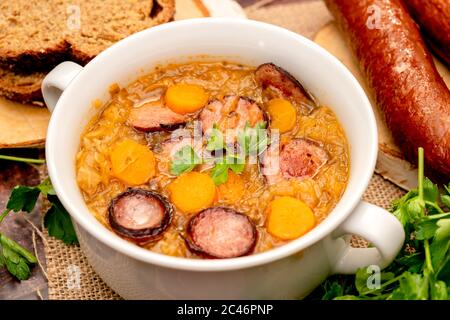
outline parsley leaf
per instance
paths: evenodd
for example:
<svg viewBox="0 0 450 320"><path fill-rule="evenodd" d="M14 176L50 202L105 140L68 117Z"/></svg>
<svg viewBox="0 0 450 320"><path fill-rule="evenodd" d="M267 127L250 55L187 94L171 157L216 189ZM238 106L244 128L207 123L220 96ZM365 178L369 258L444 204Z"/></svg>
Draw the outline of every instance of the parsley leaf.
<svg viewBox="0 0 450 320"><path fill-rule="evenodd" d="M407 272L405 272L402 278L399 282L399 287L393 291L391 298L394 300L424 300L428 299L428 286L429 284L423 276L419 274L414 274Z"/></svg>
<svg viewBox="0 0 450 320"><path fill-rule="evenodd" d="M441 197L441 201L446 207L450 209L450 196L448 195L442 195Z"/></svg>
<svg viewBox="0 0 450 320"><path fill-rule="evenodd" d="M209 137L208 142L207 140L206 150L210 151L214 151L224 149L225 147L224 138L222 134L218 128L216 124L214 124Z"/></svg>
<svg viewBox="0 0 450 320"><path fill-rule="evenodd" d="M226 163L227 163L229 167L234 173L239 174L243 172L245 168L245 158L241 157L238 155L227 155L226 159Z"/></svg>
<svg viewBox="0 0 450 320"><path fill-rule="evenodd" d="M39 189L35 187L21 186L16 186L12 191L11 195L6 206L6 208L15 212L23 211L27 212L31 212L35 206L40 193Z"/></svg>
<svg viewBox="0 0 450 320"><path fill-rule="evenodd" d="M437 185L433 184L428 178L424 178L423 183L423 196L424 200L432 202L436 202L439 195L439 191Z"/></svg>
<svg viewBox="0 0 450 320"><path fill-rule="evenodd" d="M430 290L432 300L448 300L448 291L446 283L442 281L436 281L431 287L431 292Z"/></svg>
<svg viewBox="0 0 450 320"><path fill-rule="evenodd" d="M29 213L33 210L35 206L40 193L42 192L45 196L49 195L55 195L55 192L51 183L47 177L42 183L38 185L33 187L27 186L17 186L13 189L5 209L11 210L15 212L24 211Z"/></svg>
<svg viewBox="0 0 450 320"><path fill-rule="evenodd" d="M418 228L415 235L416 239L421 240L429 239L433 238L438 227L435 221L424 221L418 225Z"/></svg>
<svg viewBox="0 0 450 320"><path fill-rule="evenodd" d="M44 180L37 186L43 195L47 196L48 195L56 195L56 193L51 182L49 178L47 178Z"/></svg>
<svg viewBox="0 0 450 320"><path fill-rule="evenodd" d="M245 127L242 131L238 133L237 140L240 148L241 148L244 155L257 155L263 152L267 148L268 144L268 138L266 130L266 123L265 121L262 122L258 122L252 129L248 121Z"/></svg>
<svg viewBox="0 0 450 320"><path fill-rule="evenodd" d="M47 212L44 218L44 225L48 230L48 234L62 241L67 244L74 244L78 243L76 235L70 216L61 203L57 197L53 195L49 195L48 199L52 204L51 208Z"/></svg>
<svg viewBox="0 0 450 320"><path fill-rule="evenodd" d="M0 234L0 266L6 266L7 270L15 277L19 280L25 280L29 278L31 273L30 269L30 265L37 263L37 260L35 256L16 242L2 234Z"/></svg>
<svg viewBox="0 0 450 320"><path fill-rule="evenodd" d="M211 171L211 177L215 184L218 185L225 183L228 179L228 173L229 165L225 163L216 163L216 164Z"/></svg>
<svg viewBox="0 0 450 320"><path fill-rule="evenodd" d="M171 164L170 169L171 174L178 176L183 173L192 171L196 166L196 165L202 163L200 158L191 146L186 145L179 149L175 154Z"/></svg>

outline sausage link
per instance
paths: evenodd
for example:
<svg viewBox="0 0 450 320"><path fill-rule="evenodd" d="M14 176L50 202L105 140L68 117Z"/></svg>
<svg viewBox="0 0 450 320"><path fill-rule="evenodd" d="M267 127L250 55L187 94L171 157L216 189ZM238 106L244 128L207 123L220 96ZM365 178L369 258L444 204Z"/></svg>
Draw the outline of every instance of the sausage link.
<svg viewBox="0 0 450 320"><path fill-rule="evenodd" d="M447 182L450 177L450 93L435 67L417 26L400 0L326 0L327 5L346 35L372 90L374 91L377 103L384 113L386 121L397 143L409 161L416 163L418 146L425 148L426 167L432 177Z"/></svg>
<svg viewBox="0 0 450 320"><path fill-rule="evenodd" d="M434 52L438 55L450 66L450 0L403 0L411 14L416 21L421 27L426 38Z"/></svg>

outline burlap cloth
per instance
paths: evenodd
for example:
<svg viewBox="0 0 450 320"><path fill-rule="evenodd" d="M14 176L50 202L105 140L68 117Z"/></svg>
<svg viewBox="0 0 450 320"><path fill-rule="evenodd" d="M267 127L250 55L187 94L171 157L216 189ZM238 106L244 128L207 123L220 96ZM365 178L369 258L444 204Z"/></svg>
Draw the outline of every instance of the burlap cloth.
<svg viewBox="0 0 450 320"><path fill-rule="evenodd" d="M45 234L49 295L49 299L85 299L89 300L100 299L121 299L118 295L110 289L94 271L89 264L85 256L78 246L68 246L59 241L52 238ZM242 5L246 5L245 9L249 18L275 24L299 33L311 39L324 25L330 21L331 17L321 0L281 0L277 1L269 0L256 1L250 0L241 0ZM375 174L364 196L364 200L385 208L389 207L392 200L403 195L404 191ZM79 268L81 279L79 286L70 285L69 274L73 271L72 266ZM352 242L354 246L365 246L365 241L354 237Z"/></svg>

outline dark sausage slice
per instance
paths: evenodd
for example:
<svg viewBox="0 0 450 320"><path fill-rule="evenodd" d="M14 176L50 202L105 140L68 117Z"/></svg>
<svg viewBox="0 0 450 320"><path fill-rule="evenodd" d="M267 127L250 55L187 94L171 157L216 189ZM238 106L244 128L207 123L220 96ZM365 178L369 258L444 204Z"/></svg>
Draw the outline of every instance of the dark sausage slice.
<svg viewBox="0 0 450 320"><path fill-rule="evenodd" d="M326 3L349 40L354 53L369 84L374 93L378 105L384 113L386 121L397 143L409 161L417 162L418 147L423 147L425 151L425 167L429 175L446 183L450 178L450 92L435 67L417 26L400 0L327 0Z"/></svg>
<svg viewBox="0 0 450 320"><path fill-rule="evenodd" d="M230 95L223 98L210 101L206 107L200 112L200 119L203 132L206 133L213 128L215 123L220 131L226 133L226 141L230 143L234 143L239 132L244 129L247 123L252 127L259 122L265 121L265 117L264 113L255 102L248 98L234 95Z"/></svg>
<svg viewBox="0 0 450 320"><path fill-rule="evenodd" d="M186 242L190 250L200 255L210 258L233 258L242 256L251 253L255 246L257 237L257 232L253 223L247 216L229 208L221 207L212 207L202 211L191 219L188 225Z"/></svg>
<svg viewBox="0 0 450 320"><path fill-rule="evenodd" d="M288 72L272 63L267 63L259 66L255 72L255 78L258 84L264 89L270 88L269 89L276 92L278 97L282 97L294 103L302 108L303 113L308 114L313 110L314 104L311 100L308 94L300 83L290 74Z"/></svg>
<svg viewBox="0 0 450 320"><path fill-rule="evenodd" d="M146 132L163 131L172 130L184 125L188 121L188 117L174 112L167 107L164 106L159 102L150 102L136 108L133 108L129 116L128 123L138 131Z"/></svg>
<svg viewBox="0 0 450 320"><path fill-rule="evenodd" d="M434 52L438 55L450 66L450 1L446 0L404 0L404 2L414 18L420 26Z"/></svg>
<svg viewBox="0 0 450 320"><path fill-rule="evenodd" d="M327 152L316 142L308 139L296 138L283 145L280 150L277 146L271 147L263 154L261 162L262 172L269 184L274 184L286 179L298 179L313 178L327 162L329 159Z"/></svg>
<svg viewBox="0 0 450 320"><path fill-rule="evenodd" d="M173 208L169 202L161 195L155 192L142 189L129 189L119 195L111 201L109 208L109 221L110 225L115 232L121 236L139 244L143 244L157 240L162 236L163 232L167 229L171 222L173 213Z"/></svg>

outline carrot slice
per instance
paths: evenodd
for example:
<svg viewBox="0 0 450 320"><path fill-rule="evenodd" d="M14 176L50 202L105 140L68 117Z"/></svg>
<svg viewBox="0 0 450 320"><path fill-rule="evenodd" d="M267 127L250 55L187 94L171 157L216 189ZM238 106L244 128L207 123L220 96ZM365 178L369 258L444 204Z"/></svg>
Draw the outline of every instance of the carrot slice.
<svg viewBox="0 0 450 320"><path fill-rule="evenodd" d="M214 203L216 195L216 187L211 177L207 173L191 172L182 174L178 177L169 185L168 190L170 194L170 199L175 206L181 211L185 213L195 213L210 206Z"/></svg>
<svg viewBox="0 0 450 320"><path fill-rule="evenodd" d="M284 240L289 240L297 238L305 234L315 226L315 217L311 209L302 201L292 197L286 196L278 197L271 202L268 207L268 215L267 228L268 232L274 236Z"/></svg>
<svg viewBox="0 0 450 320"><path fill-rule="evenodd" d="M240 199L243 195L245 190L245 183L239 174L235 174L232 170L228 170L228 179L225 183L221 184L218 188L219 200L229 203L234 203Z"/></svg>
<svg viewBox="0 0 450 320"><path fill-rule="evenodd" d="M145 146L130 139L126 139L117 143L112 149L110 155L112 166L112 171L114 176L123 182L130 185L140 185L145 183L155 175L155 170L156 162L152 151Z"/></svg>
<svg viewBox="0 0 450 320"><path fill-rule="evenodd" d="M201 86L189 84L184 84L176 84L168 88L165 95L165 101L167 106L173 111L180 114L185 114L194 112L204 107L208 100L208 96L204 89Z"/></svg>
<svg viewBox="0 0 450 320"><path fill-rule="evenodd" d="M270 116L270 127L273 129L278 129L282 133L292 130L294 128L296 121L296 111L293 105L288 101L284 99L277 98L269 101L267 107L267 111Z"/></svg>

